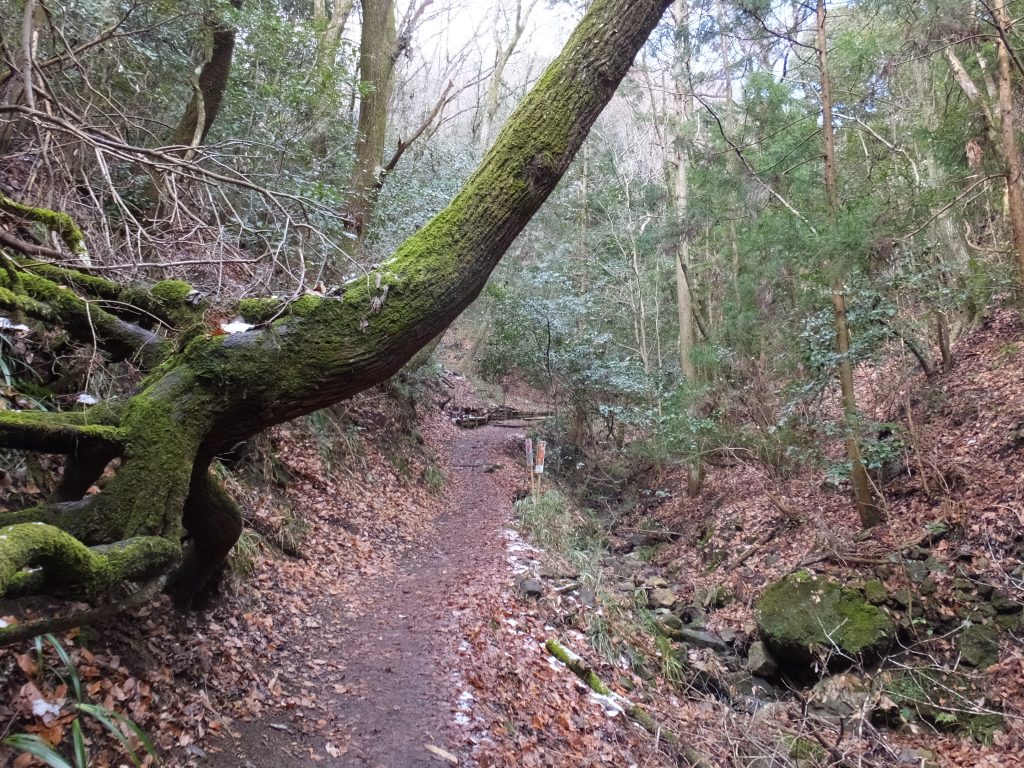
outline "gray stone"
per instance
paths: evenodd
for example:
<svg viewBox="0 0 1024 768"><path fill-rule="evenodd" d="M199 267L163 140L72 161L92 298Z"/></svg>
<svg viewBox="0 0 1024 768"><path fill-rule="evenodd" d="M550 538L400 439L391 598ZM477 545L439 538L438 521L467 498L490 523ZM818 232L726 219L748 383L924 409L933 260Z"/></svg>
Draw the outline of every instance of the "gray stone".
<svg viewBox="0 0 1024 768"><path fill-rule="evenodd" d="M650 591L648 598L648 603L651 608L663 608L670 609L678 602L678 597L672 590L664 588L655 588Z"/></svg>
<svg viewBox="0 0 1024 768"><path fill-rule="evenodd" d="M667 609L661 608L655 612L655 619L665 626L673 630L677 630L682 629L683 623L681 618Z"/></svg>
<svg viewBox="0 0 1024 768"><path fill-rule="evenodd" d="M901 766L912 766L915 768L934 768L937 766L935 754L927 750L905 747L900 750L898 757L898 761Z"/></svg>
<svg viewBox="0 0 1024 768"><path fill-rule="evenodd" d="M914 560L908 560L905 565L907 577L912 581L916 583L922 582L928 575L930 570L925 562Z"/></svg>
<svg viewBox="0 0 1024 768"><path fill-rule="evenodd" d="M695 629L690 627L684 627L676 632L677 637L682 641L699 648L706 648L718 653L728 653L730 649L727 643L719 636L713 633Z"/></svg>
<svg viewBox="0 0 1024 768"><path fill-rule="evenodd" d="M520 581L518 587L523 594L529 597L539 598L539 597L543 596L544 590L542 582L537 579L528 578Z"/></svg>
<svg viewBox="0 0 1024 768"><path fill-rule="evenodd" d="M762 641L757 641L751 645L748 653L747 668L752 675L764 678L771 678L775 676L778 670L777 663L766 646Z"/></svg>
<svg viewBox="0 0 1024 768"><path fill-rule="evenodd" d="M871 695L868 688L860 678L852 674L844 674L822 679L813 688L807 699L809 713L832 722L840 722L854 718L859 720L871 714L871 707L869 701Z"/></svg>
<svg viewBox="0 0 1024 768"><path fill-rule="evenodd" d="M709 587L697 590L695 594L696 601L703 607L710 610L723 607L728 603L732 596L727 587L721 584L717 584Z"/></svg>
<svg viewBox="0 0 1024 768"><path fill-rule="evenodd" d="M721 629L718 633L725 642L731 646L735 645L744 635L744 633L738 629L729 627Z"/></svg>
<svg viewBox="0 0 1024 768"><path fill-rule="evenodd" d="M877 579L867 581L861 586L861 590L870 604L878 606L886 603L889 598L889 593L883 582Z"/></svg>
<svg viewBox="0 0 1024 768"><path fill-rule="evenodd" d="M919 590L922 596L932 596L937 592L938 588L937 582L929 576L927 577L921 582Z"/></svg>
<svg viewBox="0 0 1024 768"><path fill-rule="evenodd" d="M962 632L958 639L958 644L962 661L969 665L980 669L984 669L998 662L999 643L998 638L998 631L994 625L973 624Z"/></svg>
<svg viewBox="0 0 1024 768"><path fill-rule="evenodd" d="M680 618L685 625L697 628L704 628L707 623L707 613L701 606L691 605L690 606L678 607L674 611Z"/></svg>
<svg viewBox="0 0 1024 768"><path fill-rule="evenodd" d="M997 612L1003 614L1011 614L1021 612L1024 607L1020 602L1014 600L1007 594L1000 590L994 590L991 596L990 602Z"/></svg>

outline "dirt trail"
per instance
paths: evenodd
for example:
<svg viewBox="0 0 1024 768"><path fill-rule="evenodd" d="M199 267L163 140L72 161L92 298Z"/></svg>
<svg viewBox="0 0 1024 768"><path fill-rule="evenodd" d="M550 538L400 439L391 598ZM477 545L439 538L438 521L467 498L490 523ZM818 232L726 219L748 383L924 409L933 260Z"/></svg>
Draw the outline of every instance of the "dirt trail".
<svg viewBox="0 0 1024 768"><path fill-rule="evenodd" d="M427 750L426 743L456 754L460 752L452 722L458 692L453 672L459 649L458 616L469 607L463 597L466 585L490 579L497 587L507 576L506 551L502 531L509 523L512 501L486 469L500 461L500 444L508 436L499 429L487 427L459 433L452 449L449 504L435 523L434 534L406 551L392 572L364 582L358 595L345 597L344 603L325 592L311 602L311 614L320 626L303 636L292 637L291 655L309 659L300 679L282 677L282 686L305 691L325 713L311 729L308 722L292 723L274 711L252 722L236 722L232 729L241 737L228 743L207 765L286 768L310 765L385 768L431 768L444 764ZM359 606L362 615L354 615L352 605Z"/></svg>

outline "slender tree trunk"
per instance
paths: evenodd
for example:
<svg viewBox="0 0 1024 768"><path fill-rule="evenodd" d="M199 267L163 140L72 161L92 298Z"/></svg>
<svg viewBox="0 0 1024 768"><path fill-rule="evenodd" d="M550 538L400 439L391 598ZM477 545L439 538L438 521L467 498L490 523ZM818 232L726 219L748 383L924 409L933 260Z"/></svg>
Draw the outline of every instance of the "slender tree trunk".
<svg viewBox="0 0 1024 768"><path fill-rule="evenodd" d="M203 144L221 109L230 74L236 39L236 30L211 14L204 17L204 24L210 37L209 55L202 65L193 87L193 93L179 122L170 138L170 144L194 148ZM241 8L242 0L231 0L235 8Z"/></svg>
<svg viewBox="0 0 1024 768"><path fill-rule="evenodd" d="M948 288L954 288L956 280L954 274L963 272L967 267L970 258L962 228L962 219L955 209L951 208L940 213L931 227L932 235L939 246L937 262L940 268L940 279ZM921 106L922 121L927 130L934 131L938 128L938 117L934 102L934 85L931 81L930 72L931 63L928 59L917 56L912 63L915 79L916 96ZM938 306L934 312L936 336L936 341L942 356L944 370L949 371L953 365L947 317L942 307ZM926 178L930 189L938 189L946 185L946 178L938 161L929 147L923 151Z"/></svg>
<svg viewBox="0 0 1024 768"><path fill-rule="evenodd" d="M997 42L998 62L998 87L1002 145L1006 168L1006 176L1009 222L1018 270L1018 289L1024 291L1024 192L1021 159L1017 143L1013 102L1013 88L1010 55L1007 42L1011 24L1005 0L994 0L993 14L999 33Z"/></svg>
<svg viewBox="0 0 1024 768"><path fill-rule="evenodd" d="M388 110L394 82L393 77L396 60L398 55L394 0L363 0L363 21L360 52L361 94L354 165L350 182L350 191L345 206L346 224L359 243L364 238L374 210L383 178L382 160L388 122Z"/></svg>
<svg viewBox="0 0 1024 768"><path fill-rule="evenodd" d="M859 439L858 411L854 385L853 367L850 358L850 336L842 277L836 277L832 284L832 298L837 349L839 360L838 370L847 436L846 447L851 466L851 478L857 511L863 527L867 529L881 522L881 513L874 499L869 478L861 455ZM838 220L839 206L831 90L827 56L826 11L825 0L817 0L817 44L821 78L824 146L824 178L830 221L834 227Z"/></svg>
<svg viewBox="0 0 1024 768"><path fill-rule="evenodd" d="M318 42L317 63L318 67L332 66L348 19L354 7L355 0L331 0L329 14L324 0L314 0L314 21L320 25L320 30Z"/></svg>
<svg viewBox="0 0 1024 768"><path fill-rule="evenodd" d="M689 197L688 170L690 155L682 133L692 117L689 75L691 50L689 36L690 9L688 0L674 0L673 17L675 28L675 73L673 89L673 106L675 130L672 134L673 205L677 227L674 239L674 263L679 335L678 344L678 357L681 371L688 386L693 387L696 382L697 372L693 357L696 341L694 314L693 288L690 278L690 228L687 221ZM688 469L688 495L694 498L699 492L703 478L703 465L698 457L691 457ZM694 397L688 411L691 418L696 418L698 409Z"/></svg>
<svg viewBox="0 0 1024 768"><path fill-rule="evenodd" d="M511 37L506 44L500 38L500 29L499 20L503 4L496 4L494 20L495 65L486 94L480 137L480 144L485 151L489 146L498 112L501 88L505 71L525 31L530 15L539 0L530 0L524 9L522 0L516 0L514 19Z"/></svg>

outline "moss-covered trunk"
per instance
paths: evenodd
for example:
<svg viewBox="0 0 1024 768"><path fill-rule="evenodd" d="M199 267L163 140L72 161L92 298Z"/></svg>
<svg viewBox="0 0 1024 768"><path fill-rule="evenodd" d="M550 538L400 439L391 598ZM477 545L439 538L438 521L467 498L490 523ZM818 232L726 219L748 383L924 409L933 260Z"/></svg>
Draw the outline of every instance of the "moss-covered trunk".
<svg viewBox="0 0 1024 768"><path fill-rule="evenodd" d="M122 458L119 472L100 494L0 516L1 536L21 536L28 522L41 522L32 537L75 544L69 547L23 546L8 551L0 538L0 596L41 566L51 587L43 590L91 598L117 580L142 578L178 559L184 525L193 536L180 580L186 599L226 553L239 531L237 510L207 473L212 457L262 430L344 399L390 377L452 322L478 295L495 265L554 188L670 0L596 0L563 50L507 123L494 146L454 201L370 274L348 283L340 298L305 297L282 308L276 300L244 300L237 309L258 327L238 335L201 335L156 367L140 393L118 409L101 443ZM92 434L93 426L62 425L69 434L49 447L77 455L77 436ZM93 293L113 290L107 282L64 280ZM188 287L173 285L163 292L178 307ZM0 427L0 447L32 447L21 443ZM50 428L43 422L29 431L39 435ZM65 570L62 556L79 564ZM86 481L79 476L72 485L80 490Z"/></svg>

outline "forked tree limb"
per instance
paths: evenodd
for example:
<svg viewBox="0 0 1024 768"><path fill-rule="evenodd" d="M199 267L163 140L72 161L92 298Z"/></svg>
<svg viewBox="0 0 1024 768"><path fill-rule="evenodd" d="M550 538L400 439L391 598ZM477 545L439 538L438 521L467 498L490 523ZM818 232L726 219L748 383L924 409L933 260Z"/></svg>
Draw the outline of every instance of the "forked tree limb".
<svg viewBox="0 0 1024 768"><path fill-rule="evenodd" d="M122 446L123 435L116 425L115 415L106 409L101 408L96 411L67 412L27 411L0 411L0 447L56 454L74 454L81 450L102 450L119 451Z"/></svg>

